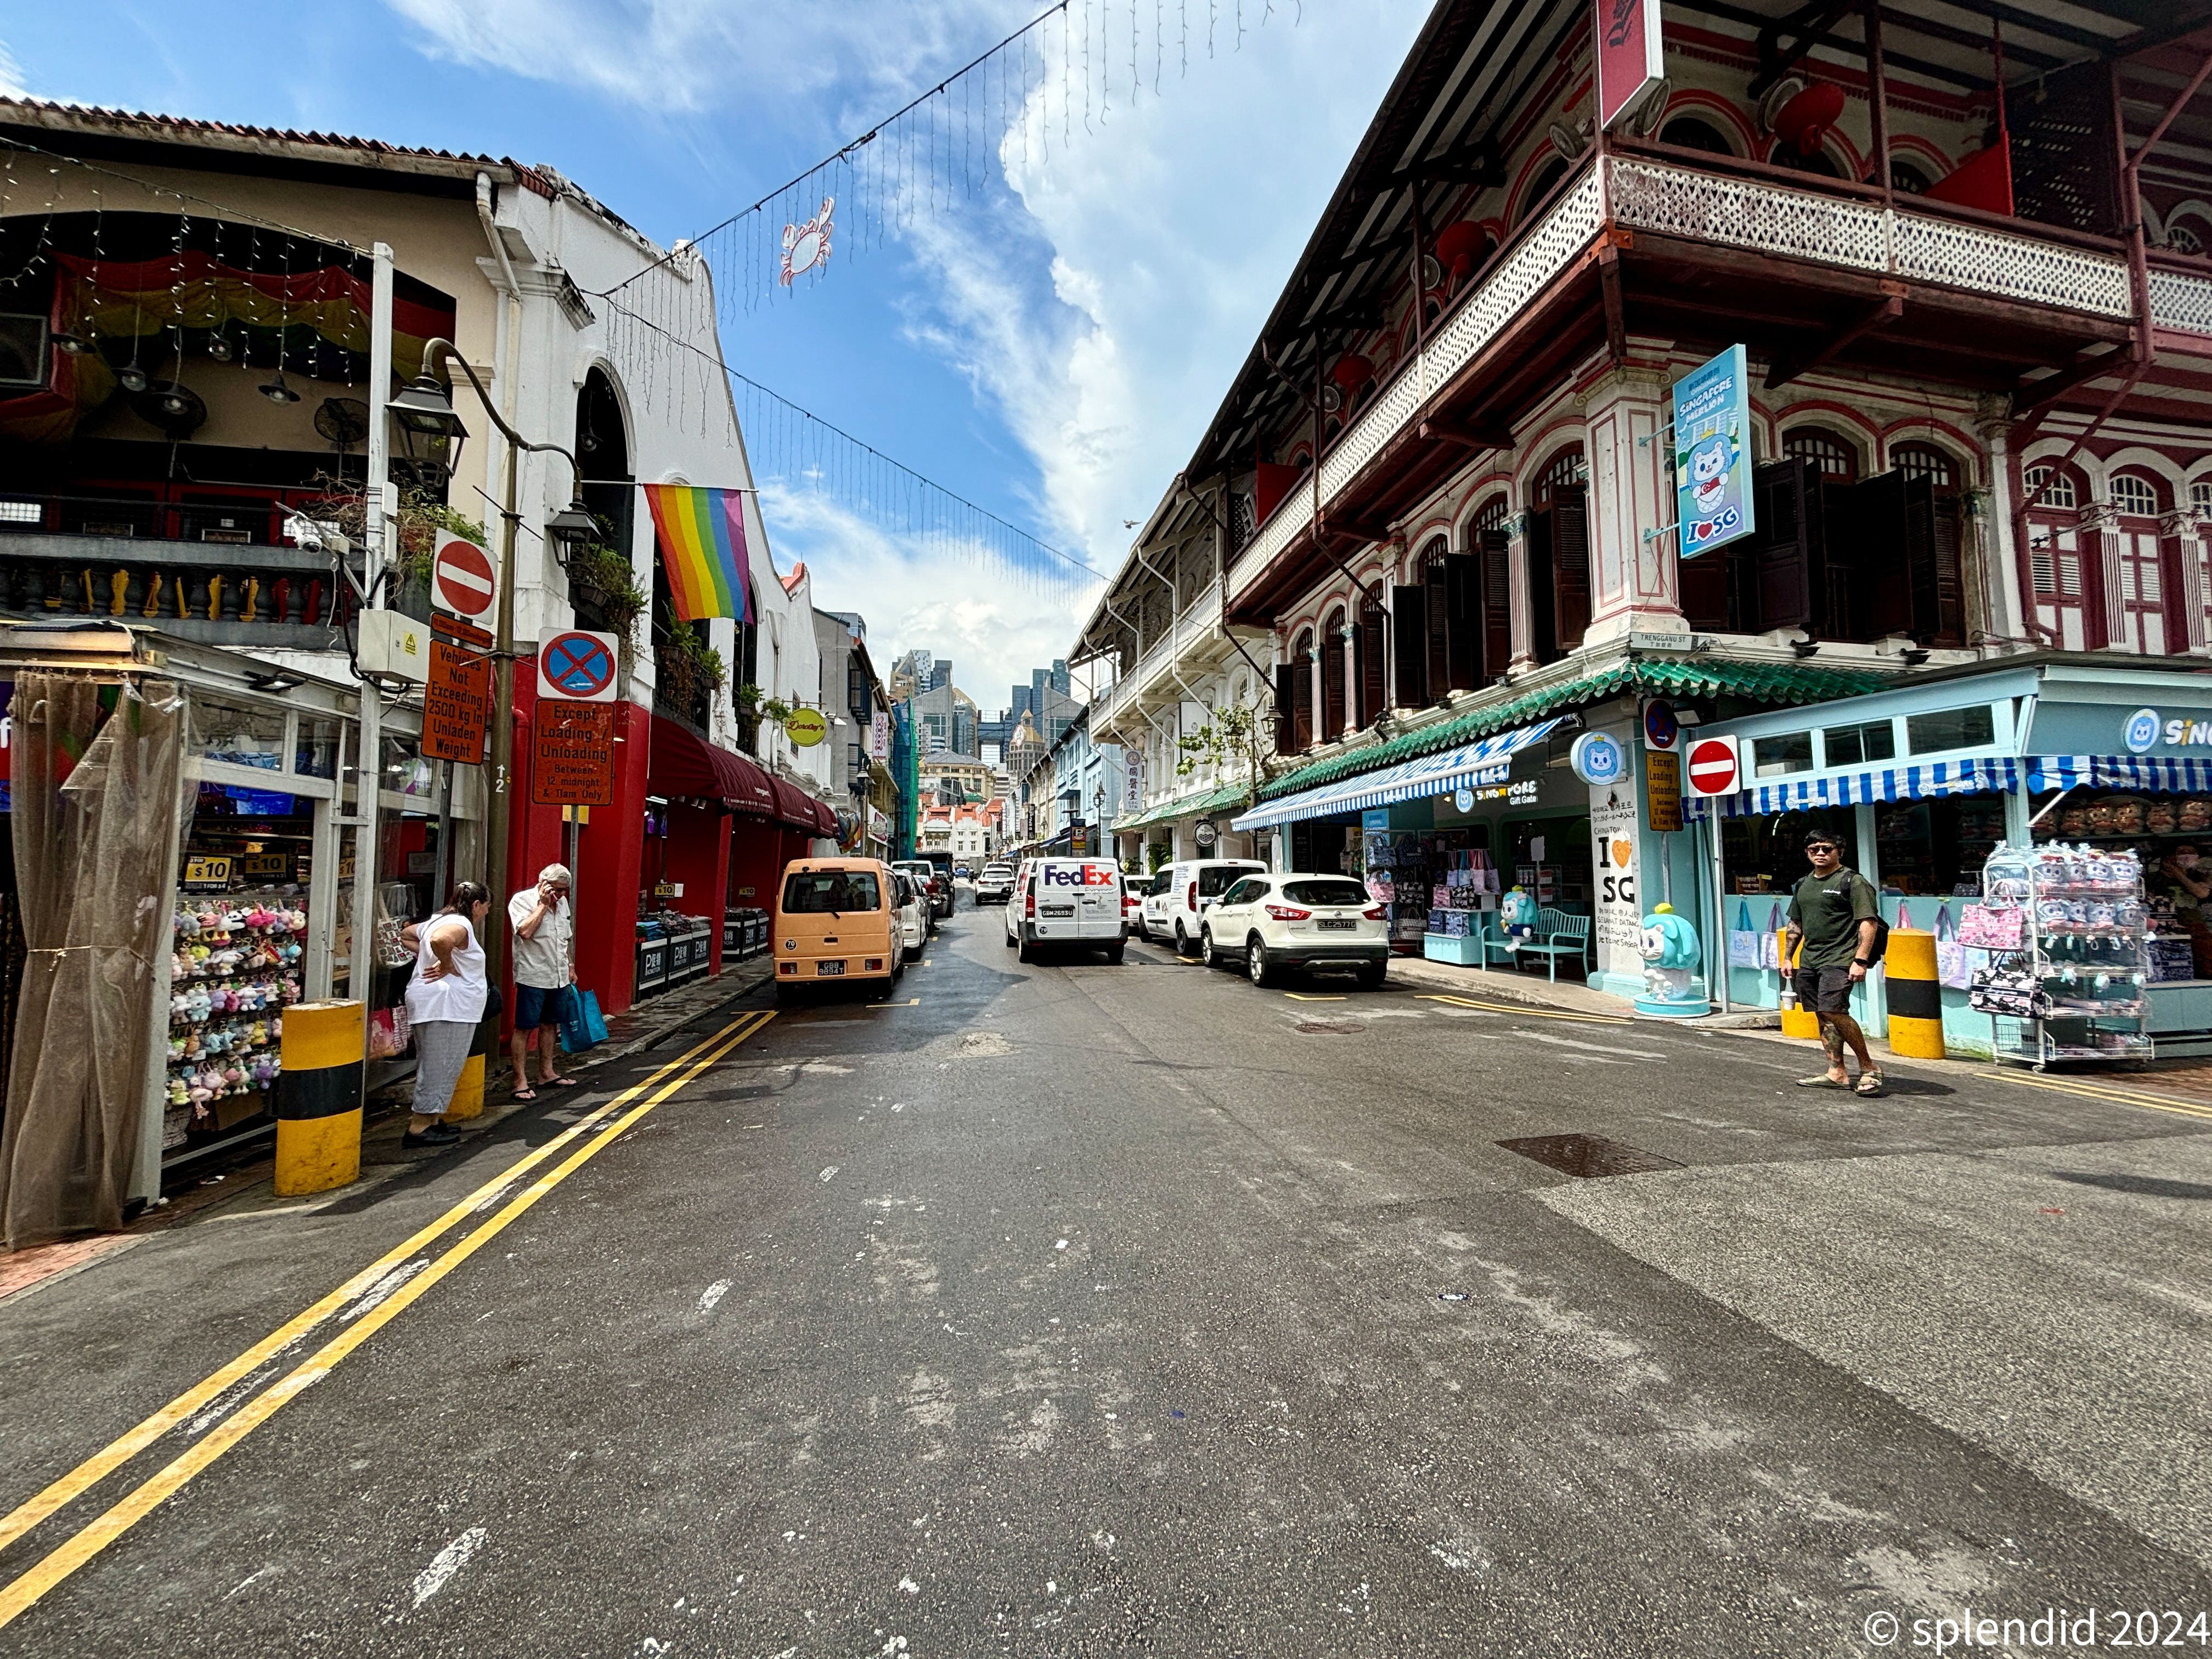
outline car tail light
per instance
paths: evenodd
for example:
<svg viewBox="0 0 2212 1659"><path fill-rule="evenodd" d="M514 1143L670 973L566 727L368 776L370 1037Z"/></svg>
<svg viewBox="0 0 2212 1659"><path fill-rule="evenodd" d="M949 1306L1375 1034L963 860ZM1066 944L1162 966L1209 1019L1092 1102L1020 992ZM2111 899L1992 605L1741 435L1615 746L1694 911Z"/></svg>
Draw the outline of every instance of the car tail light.
<svg viewBox="0 0 2212 1659"><path fill-rule="evenodd" d="M1187 894L1186 908L1194 912L1198 908L1198 884L1194 880L1188 884Z"/></svg>
<svg viewBox="0 0 2212 1659"><path fill-rule="evenodd" d="M1382 904L1378 903L1370 906L1361 912L1363 918L1372 921L1382 921L1386 919L1386 908Z"/></svg>
<svg viewBox="0 0 2212 1659"><path fill-rule="evenodd" d="M796 975L799 964L794 961L783 961L777 964L778 974L787 975Z"/></svg>
<svg viewBox="0 0 2212 1659"><path fill-rule="evenodd" d="M1268 915L1273 919L1281 921L1295 921L1309 920L1312 914L1310 910L1287 905L1270 903L1264 907Z"/></svg>
<svg viewBox="0 0 2212 1659"><path fill-rule="evenodd" d="M880 970L884 965L884 958L866 958L864 962L864 970Z"/></svg>
<svg viewBox="0 0 2212 1659"><path fill-rule="evenodd" d="M1033 919L1036 914L1036 896L1033 890L1027 895L1025 903L1025 915Z"/></svg>

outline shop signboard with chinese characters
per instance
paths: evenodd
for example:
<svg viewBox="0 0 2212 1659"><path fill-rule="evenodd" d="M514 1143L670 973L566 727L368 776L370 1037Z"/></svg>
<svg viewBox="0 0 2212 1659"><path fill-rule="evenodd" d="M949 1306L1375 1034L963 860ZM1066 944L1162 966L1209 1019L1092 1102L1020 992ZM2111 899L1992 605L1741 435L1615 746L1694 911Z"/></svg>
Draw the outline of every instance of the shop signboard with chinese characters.
<svg viewBox="0 0 2212 1659"><path fill-rule="evenodd" d="M1678 547L1680 558L1688 559L1751 534L1756 526L1751 489L1750 421L1747 360L1744 346L1737 343L1677 380L1673 389L1673 426L1678 496Z"/></svg>
<svg viewBox="0 0 2212 1659"><path fill-rule="evenodd" d="M532 799L537 805L589 806L611 805L614 799L613 708L606 704L541 698L534 713Z"/></svg>
<svg viewBox="0 0 2212 1659"><path fill-rule="evenodd" d="M421 751L424 757L472 766L482 763L491 700L489 662L483 655L443 637L434 637L430 643L429 675L424 695Z"/></svg>
<svg viewBox="0 0 2212 1659"><path fill-rule="evenodd" d="M872 718L868 752L869 757L874 761L885 761L890 757L891 723L889 713L878 710Z"/></svg>

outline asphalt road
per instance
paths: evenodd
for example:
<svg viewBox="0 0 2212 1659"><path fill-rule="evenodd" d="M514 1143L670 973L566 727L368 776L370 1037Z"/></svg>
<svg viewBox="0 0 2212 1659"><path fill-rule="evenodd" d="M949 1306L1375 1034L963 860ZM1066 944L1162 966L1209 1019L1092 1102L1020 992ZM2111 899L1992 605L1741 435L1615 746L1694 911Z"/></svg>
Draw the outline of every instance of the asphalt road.
<svg viewBox="0 0 2212 1659"><path fill-rule="evenodd" d="M55 1492L49 1514L0 1522L0 1654L727 1655L750 1659L998 1654L1853 1654L1916 1650L1914 1620L2101 1611L2175 1611L2185 1650L2212 1650L2211 1510L2211 1119L2110 1095L1901 1066L1886 1100L1796 1090L1804 1049L1317 981L1267 993L1153 951L1024 967L966 904L890 999L720 1013L629 1063L585 1100L514 1117L368 1192L208 1216L0 1308L0 1506ZM1618 1142L1644 1170L1580 1179L1498 1143L1580 1133ZM182 1395L107 1467L70 1473Z"/></svg>

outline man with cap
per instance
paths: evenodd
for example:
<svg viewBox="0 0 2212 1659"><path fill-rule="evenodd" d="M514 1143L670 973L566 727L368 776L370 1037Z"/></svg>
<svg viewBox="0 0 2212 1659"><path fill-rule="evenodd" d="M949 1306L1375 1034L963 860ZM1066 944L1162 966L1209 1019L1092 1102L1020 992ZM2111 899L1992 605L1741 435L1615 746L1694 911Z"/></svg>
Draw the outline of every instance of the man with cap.
<svg viewBox="0 0 2212 1659"><path fill-rule="evenodd" d="M558 1029L573 995L573 920L568 897L574 881L568 867L556 863L544 867L535 886L515 893L509 901L508 911L514 934L513 964L517 990L512 1046L515 1100L528 1101L538 1097L529 1080L528 1057L534 1040L539 1048L543 1085L564 1088L580 1086L580 1080L559 1072Z"/></svg>

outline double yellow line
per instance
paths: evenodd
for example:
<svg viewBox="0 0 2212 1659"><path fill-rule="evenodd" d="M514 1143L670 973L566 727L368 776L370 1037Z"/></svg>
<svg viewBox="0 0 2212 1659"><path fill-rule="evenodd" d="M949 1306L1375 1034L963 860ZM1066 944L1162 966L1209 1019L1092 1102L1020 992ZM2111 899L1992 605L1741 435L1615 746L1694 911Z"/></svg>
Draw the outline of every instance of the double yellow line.
<svg viewBox="0 0 2212 1659"><path fill-rule="evenodd" d="M11 1544L347 1308L374 1292L425 1248L471 1217L507 1198L501 1208L356 1316L349 1328L235 1410L204 1437L0 1589L0 1628L9 1624L307 1389L614 1139L767 1024L775 1010L746 1014L595 1109L454 1205L447 1212L0 1519L0 1550ZM520 1191L511 1191L522 1177L580 1140L585 1143Z"/></svg>
<svg viewBox="0 0 2212 1659"><path fill-rule="evenodd" d="M2142 1091L2087 1079L2059 1079L2005 1069L1984 1072L1984 1076L2022 1085L2070 1094L2091 1099L2212 1121L2212 1104L2197 1104Z"/></svg>
<svg viewBox="0 0 2212 1659"><path fill-rule="evenodd" d="M1416 999L1521 1017L1559 1019L1571 1022L1613 1025L1632 1024L1635 1023L1631 1017L1584 1013L1541 1008L1528 1004L1483 1001L1449 994L1433 994L1420 995Z"/></svg>

